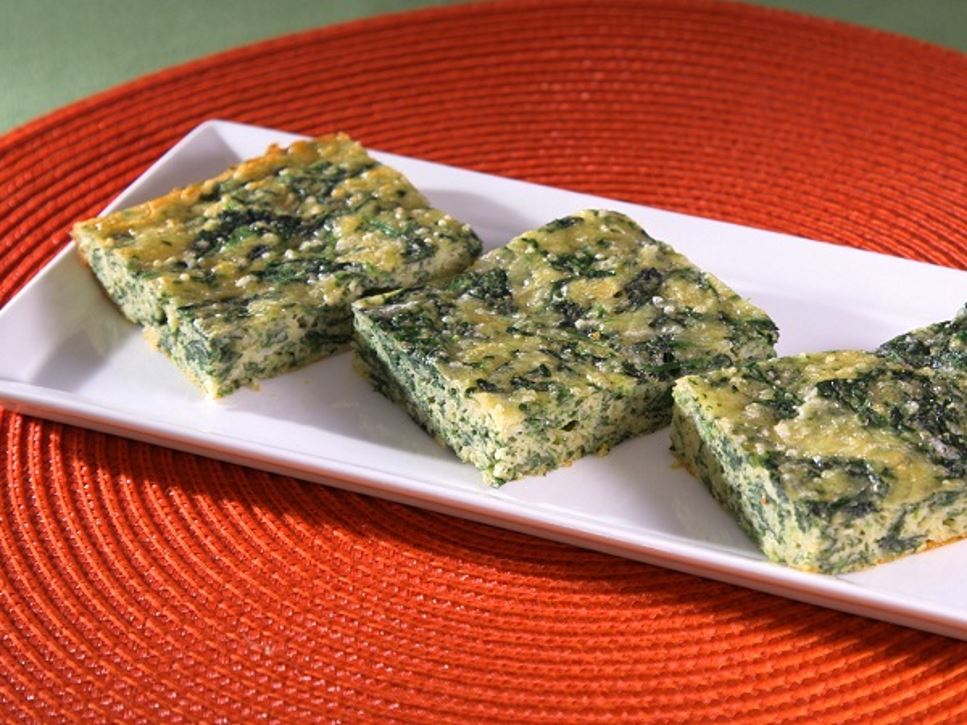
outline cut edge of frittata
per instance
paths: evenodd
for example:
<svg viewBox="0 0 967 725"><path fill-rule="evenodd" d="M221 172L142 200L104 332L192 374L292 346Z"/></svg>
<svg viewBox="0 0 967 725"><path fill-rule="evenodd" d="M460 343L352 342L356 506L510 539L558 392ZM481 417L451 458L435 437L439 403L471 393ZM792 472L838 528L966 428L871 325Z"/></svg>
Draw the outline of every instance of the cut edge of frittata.
<svg viewBox="0 0 967 725"><path fill-rule="evenodd" d="M357 370L375 389L400 406L428 433L464 461L476 467L489 485L498 486L526 475L541 475L568 465L589 454L604 455L616 445L631 437L652 432L668 424L670 411L659 401L667 395L667 388L657 383L642 383L629 376L620 382L621 388L573 395L569 408L572 412L562 425L544 428L546 438L537 445L529 445L533 438L527 418L516 408L493 393L475 391L469 395L466 389L450 383L431 366L416 364L411 356L392 338L382 333L366 315L357 311L354 344L354 364ZM421 400L420 391L433 390L435 394Z"/></svg>
<svg viewBox="0 0 967 725"><path fill-rule="evenodd" d="M298 331L280 338L272 348L268 363L264 358L264 333L256 327L240 324L233 333L232 348L242 351L239 357L221 352L219 345L224 344L224 336L207 335L201 330L198 318L184 318L179 310L172 311L166 325L144 325L143 332L149 344L169 357L191 381L213 399L223 397L243 386L257 386L258 382L299 368L329 356L349 349L352 332L351 317L343 310L332 308L294 311L284 322L285 326L294 328ZM259 366L257 373L251 372L251 365Z"/></svg>

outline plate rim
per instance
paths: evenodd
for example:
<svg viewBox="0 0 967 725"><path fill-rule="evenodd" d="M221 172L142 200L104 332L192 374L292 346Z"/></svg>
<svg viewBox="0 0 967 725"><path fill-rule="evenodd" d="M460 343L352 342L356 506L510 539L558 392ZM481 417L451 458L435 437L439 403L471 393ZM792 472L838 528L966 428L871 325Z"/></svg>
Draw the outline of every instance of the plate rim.
<svg viewBox="0 0 967 725"><path fill-rule="evenodd" d="M394 473L388 482L384 472L329 457L309 456L261 442L245 441L249 452L255 450L260 456L247 454L234 437L219 433L192 431L178 433L170 423L136 419L123 411L95 405L57 389L9 379L0 373L0 401L7 410L104 432L374 496L676 570L838 610L887 621L961 639L967 639L967 611L893 594L886 594L840 578L804 572L760 559L720 550L714 545L654 531L639 532L636 543L610 537L590 526L579 531L554 522L546 506L537 503L528 511L514 511L517 502L487 495L487 489L469 492ZM211 118L193 128L111 201L102 214L118 208L161 168L204 132L268 133L291 138L295 133ZM44 279L74 254L74 242L68 243L0 309L0 320L44 283ZM737 228L782 236L872 258L951 271L967 277L967 273L943 266L717 221ZM534 187L553 193L563 192L646 209L639 205L416 159L410 161ZM377 156L408 158L376 151ZM382 472L384 479L371 475Z"/></svg>

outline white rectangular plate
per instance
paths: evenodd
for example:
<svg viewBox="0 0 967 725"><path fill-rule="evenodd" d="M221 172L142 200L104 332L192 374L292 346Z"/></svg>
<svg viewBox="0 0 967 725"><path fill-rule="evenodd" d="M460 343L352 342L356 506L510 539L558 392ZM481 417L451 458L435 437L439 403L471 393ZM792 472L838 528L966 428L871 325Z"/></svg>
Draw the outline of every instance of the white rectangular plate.
<svg viewBox="0 0 967 725"><path fill-rule="evenodd" d="M673 463L666 430L621 444L606 457L588 457L561 471L492 489L484 486L478 472L432 441L399 409L369 388L352 370L348 354L339 355L215 402L206 400L163 355L152 350L136 328L123 319L69 246L0 312L0 400L10 409L354 490L847 611L967 639L967 578L949 574L967 569L967 540L858 573L836 577L808 574L768 562L699 482ZM655 237L668 242L769 313L781 328L780 354L839 348L870 348L903 331L952 316L967 297L967 273L774 233L511 180L378 152L375 156L402 171L439 207L473 225L489 249L550 220L584 208L611 208L631 215ZM270 142L290 143L296 136L272 130L212 120L195 129L113 202L108 210L128 206L213 175L241 159L260 155Z"/></svg>

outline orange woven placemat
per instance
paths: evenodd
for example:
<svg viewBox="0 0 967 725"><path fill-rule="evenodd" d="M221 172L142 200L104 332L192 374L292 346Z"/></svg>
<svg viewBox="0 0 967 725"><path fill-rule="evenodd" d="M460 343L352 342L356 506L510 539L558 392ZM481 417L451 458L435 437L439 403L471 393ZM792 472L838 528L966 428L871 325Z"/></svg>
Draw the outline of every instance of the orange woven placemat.
<svg viewBox="0 0 967 725"><path fill-rule="evenodd" d="M967 644L361 496L2 411L0 417L3 466L0 499L0 695L3 719L284 719L508 721L869 719L952 720L967 718ZM964 268L967 213L967 60L963 55L877 32L750 7L702 0L593 3L563 0L452 7L351 23L253 45L156 74L58 111L0 138L0 300L8 298L66 242L69 222L95 213L183 134L205 118L220 117L312 134L343 128L374 148Z"/></svg>

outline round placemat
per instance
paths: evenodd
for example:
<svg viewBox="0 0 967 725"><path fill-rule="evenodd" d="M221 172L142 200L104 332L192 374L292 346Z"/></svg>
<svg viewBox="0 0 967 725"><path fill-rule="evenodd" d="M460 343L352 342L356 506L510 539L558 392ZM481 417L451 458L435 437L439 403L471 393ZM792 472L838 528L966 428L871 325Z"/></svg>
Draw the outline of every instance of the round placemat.
<svg viewBox="0 0 967 725"><path fill-rule="evenodd" d="M967 644L326 487L3 411L0 422L4 472L0 494L0 692L4 719L252 720L594 721L788 719L949 721L967 718ZM155 74L55 112L0 138L0 299L6 301L65 244L70 222L94 214L195 124L214 116L311 134L343 129L370 146L426 159L962 268L967 210L967 61L964 56L900 37L754 7L702 0L592 3L562 0L457 6L355 22L256 44Z"/></svg>

